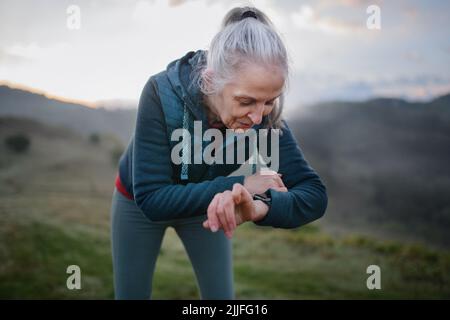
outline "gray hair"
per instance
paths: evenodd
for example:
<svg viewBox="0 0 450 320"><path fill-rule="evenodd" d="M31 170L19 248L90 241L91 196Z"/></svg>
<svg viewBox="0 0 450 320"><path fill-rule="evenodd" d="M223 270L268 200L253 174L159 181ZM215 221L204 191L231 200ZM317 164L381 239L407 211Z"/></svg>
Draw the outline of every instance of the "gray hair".
<svg viewBox="0 0 450 320"><path fill-rule="evenodd" d="M210 45L205 63L200 65L194 70L195 78L201 92L205 95L213 95L218 93L232 80L236 73L242 66L255 63L263 65L279 67L284 75L285 81L283 91L287 88L289 77L289 57L283 41L270 20L263 12L253 7L235 7L226 14L222 22L221 30L215 35ZM284 92L283 92L263 125L267 128L282 128L282 111L284 103ZM250 17L246 16L242 16L245 11L250 11ZM212 74L205 71L208 69L214 71Z"/></svg>

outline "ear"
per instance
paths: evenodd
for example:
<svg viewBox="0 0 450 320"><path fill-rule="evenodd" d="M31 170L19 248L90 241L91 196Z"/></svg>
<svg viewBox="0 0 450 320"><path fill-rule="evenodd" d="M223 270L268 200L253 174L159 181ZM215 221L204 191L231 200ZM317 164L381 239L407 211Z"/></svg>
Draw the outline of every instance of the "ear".
<svg viewBox="0 0 450 320"><path fill-rule="evenodd" d="M214 76L214 71L208 68L203 71L203 77L204 83L208 89L208 91L211 87L212 80Z"/></svg>
<svg viewBox="0 0 450 320"><path fill-rule="evenodd" d="M214 75L214 71L211 69L208 68L204 70L204 77L209 80L210 79L212 79Z"/></svg>

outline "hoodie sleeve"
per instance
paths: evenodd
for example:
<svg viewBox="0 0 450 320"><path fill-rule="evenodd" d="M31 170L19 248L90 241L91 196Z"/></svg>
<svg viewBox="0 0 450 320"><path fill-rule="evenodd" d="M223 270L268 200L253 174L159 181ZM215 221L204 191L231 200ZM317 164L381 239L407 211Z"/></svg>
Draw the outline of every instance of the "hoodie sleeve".
<svg viewBox="0 0 450 320"><path fill-rule="evenodd" d="M315 171L310 166L305 159L302 152L285 121L283 121L285 127L282 129L283 133L280 137L279 146L279 162L280 160L279 172L289 192L280 192L270 189L270 193L272 198L272 204L266 216L261 220L254 222L255 224L263 226L270 226L280 228L296 228L320 218L325 212L328 200L325 186Z"/></svg>
<svg viewBox="0 0 450 320"><path fill-rule="evenodd" d="M171 159L171 151L167 134L165 120L155 81L151 77L143 89L139 103L134 137L132 174L133 178L133 192L136 204L151 221L159 221L197 216L206 214L207 209L215 194L227 190L231 190L234 183L239 183L243 184L245 176L220 177L198 183L189 183L185 185L177 184L173 181L173 171Z"/></svg>

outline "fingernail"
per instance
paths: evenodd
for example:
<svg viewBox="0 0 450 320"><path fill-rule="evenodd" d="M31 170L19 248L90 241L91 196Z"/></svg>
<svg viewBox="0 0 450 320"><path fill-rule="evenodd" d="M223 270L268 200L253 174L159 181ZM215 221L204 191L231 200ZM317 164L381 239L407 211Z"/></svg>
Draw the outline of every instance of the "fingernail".
<svg viewBox="0 0 450 320"><path fill-rule="evenodd" d="M218 229L216 225L212 225L211 227L211 231L214 232L216 232Z"/></svg>

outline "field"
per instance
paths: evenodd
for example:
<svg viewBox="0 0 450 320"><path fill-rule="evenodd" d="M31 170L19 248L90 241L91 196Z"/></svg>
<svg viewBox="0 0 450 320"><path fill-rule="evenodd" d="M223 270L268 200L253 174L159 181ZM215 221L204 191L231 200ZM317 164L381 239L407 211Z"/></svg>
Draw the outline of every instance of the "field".
<svg viewBox="0 0 450 320"><path fill-rule="evenodd" d="M24 153L16 154L8 150L2 142L0 149L0 298L109 299L114 297L109 232L109 211L119 143L113 137L100 135L98 139L88 139L61 128L46 126L29 120L0 119L0 139L17 132L25 132L31 139L30 149ZM240 227L233 240L236 298L241 299L351 299L450 298L450 252L430 246L426 243L408 242L351 231L332 232L330 228L319 222L294 230L278 230L247 224ZM153 288L153 299L199 299L193 271L180 241L172 229L168 229L157 265ZM82 274L82 290L68 290L66 286L66 267L73 264L80 266ZM368 290L366 286L367 267L374 264L381 267L381 290Z"/></svg>

